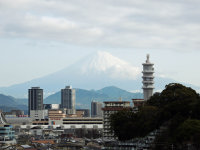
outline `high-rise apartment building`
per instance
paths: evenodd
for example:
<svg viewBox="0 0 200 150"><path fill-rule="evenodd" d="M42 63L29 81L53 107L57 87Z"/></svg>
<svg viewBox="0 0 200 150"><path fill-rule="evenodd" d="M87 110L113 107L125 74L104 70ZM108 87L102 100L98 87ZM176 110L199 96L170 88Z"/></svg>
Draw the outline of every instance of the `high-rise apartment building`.
<svg viewBox="0 0 200 150"><path fill-rule="evenodd" d="M71 86L67 86L63 89L61 89L61 107L62 109L66 109L68 114L73 114L77 113L75 111L75 97L76 99L75 89L71 89L73 88Z"/></svg>
<svg viewBox="0 0 200 150"><path fill-rule="evenodd" d="M149 61L149 54L147 54L147 58L146 62L142 64L143 66L143 74L142 78L143 78L142 84L143 82L143 88L142 86L143 90L144 100L148 100L153 94L154 84L154 75L153 77L154 70L153 66L154 64Z"/></svg>
<svg viewBox="0 0 200 150"><path fill-rule="evenodd" d="M40 89L40 87L32 87L32 88L28 90L28 115L30 115L30 111L33 110L43 110L43 89Z"/></svg>
<svg viewBox="0 0 200 150"><path fill-rule="evenodd" d="M102 104L103 103L99 102L92 101L91 104L91 117L102 117L103 115L102 108Z"/></svg>
<svg viewBox="0 0 200 150"><path fill-rule="evenodd" d="M115 113L124 109L131 109L130 104L130 102L128 101L105 101L104 104L104 108L102 108L103 110L103 137L107 139L116 139L115 135L114 137L114 133L111 129L110 122L110 115Z"/></svg>

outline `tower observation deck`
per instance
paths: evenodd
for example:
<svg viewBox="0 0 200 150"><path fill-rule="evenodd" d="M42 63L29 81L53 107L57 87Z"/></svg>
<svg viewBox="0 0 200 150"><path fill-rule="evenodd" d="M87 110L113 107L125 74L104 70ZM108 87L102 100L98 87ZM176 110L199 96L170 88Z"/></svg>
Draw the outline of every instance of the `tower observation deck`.
<svg viewBox="0 0 200 150"><path fill-rule="evenodd" d="M149 54L147 54L147 58L145 63L141 64L143 65L143 72L142 70L143 76L142 75L143 80L142 82L143 84L142 90L143 89L144 100L148 100L153 94L154 84L154 75L153 77L154 70L153 66L154 64L149 61Z"/></svg>

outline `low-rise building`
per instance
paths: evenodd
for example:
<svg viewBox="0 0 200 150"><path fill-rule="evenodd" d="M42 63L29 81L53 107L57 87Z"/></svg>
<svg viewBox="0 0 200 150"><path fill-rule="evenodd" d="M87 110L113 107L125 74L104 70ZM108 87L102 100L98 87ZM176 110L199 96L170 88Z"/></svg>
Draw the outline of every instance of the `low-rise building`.
<svg viewBox="0 0 200 150"><path fill-rule="evenodd" d="M48 119L40 119L42 120L37 119L35 120L33 120L32 123L34 125L48 125L49 123Z"/></svg>
<svg viewBox="0 0 200 150"><path fill-rule="evenodd" d="M84 115L84 111L78 110L76 110L76 116L79 117L83 117Z"/></svg>
<svg viewBox="0 0 200 150"><path fill-rule="evenodd" d="M30 118L32 118L32 120L38 120L39 118L39 120L43 119L47 119L48 117L48 110L30 110Z"/></svg>
<svg viewBox="0 0 200 150"><path fill-rule="evenodd" d="M4 112L4 115L7 117L19 117L24 116L24 111L20 110L12 110L9 112Z"/></svg>
<svg viewBox="0 0 200 150"><path fill-rule="evenodd" d="M79 128L103 128L103 119L101 118L97 118L83 117L77 118L79 117L70 117L72 118L67 117L66 118L56 119L49 119L49 125L53 125L58 126L58 125L63 126L61 127L67 129L74 128L72 129Z"/></svg>
<svg viewBox="0 0 200 150"><path fill-rule="evenodd" d="M52 110L48 110L48 118L52 120L60 120L61 118L65 118L66 116L66 112L65 114L62 110L54 109L50 109Z"/></svg>
<svg viewBox="0 0 200 150"><path fill-rule="evenodd" d="M76 115L78 112L82 112L80 111L84 112L82 117L90 117L90 109L77 109L76 111Z"/></svg>
<svg viewBox="0 0 200 150"><path fill-rule="evenodd" d="M0 128L0 143L3 144L15 144L16 142L15 137L15 133L12 129L12 125L1 125Z"/></svg>
<svg viewBox="0 0 200 150"><path fill-rule="evenodd" d="M83 117L79 118L75 117L70 118L67 117L63 118L52 118L48 120L48 125L46 120L45 119L42 123L42 120L37 121L37 120L34 121L32 125L21 125L20 128L23 129L29 129L35 127L41 127L43 129L54 129L58 128L63 129L101 129L99 130L103 129L103 118L97 118Z"/></svg>
<svg viewBox="0 0 200 150"><path fill-rule="evenodd" d="M80 124L84 125L89 124L93 125L98 124L103 124L103 119L101 118L91 118L87 117L89 118L65 118L61 119L63 120L63 125L68 124L72 125L75 124Z"/></svg>
<svg viewBox="0 0 200 150"><path fill-rule="evenodd" d="M49 110L50 109L60 109L60 104L43 104L44 108L45 109Z"/></svg>
<svg viewBox="0 0 200 150"><path fill-rule="evenodd" d="M6 118L6 119L8 123L14 125L12 126L25 125L31 125L32 123L32 119L29 117L15 117L13 118Z"/></svg>

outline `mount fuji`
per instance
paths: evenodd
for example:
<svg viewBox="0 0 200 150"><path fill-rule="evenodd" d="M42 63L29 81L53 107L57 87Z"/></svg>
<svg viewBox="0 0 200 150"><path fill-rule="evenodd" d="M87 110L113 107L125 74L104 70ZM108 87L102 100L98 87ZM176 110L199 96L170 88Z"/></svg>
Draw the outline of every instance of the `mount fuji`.
<svg viewBox="0 0 200 150"><path fill-rule="evenodd" d="M59 91L67 85L71 85L76 88L89 89L100 89L104 87L111 86L116 86L129 91L136 91L141 90L142 82L141 84L142 79L141 68L133 66L133 65L116 57L111 55L110 53L100 51L96 53L88 56L80 60L72 65L52 74L23 83L14 85L7 87L0 87L0 93L22 98L23 97L27 97L27 90L32 87L36 86L40 86L44 91L44 95L45 97ZM163 89L166 84L173 82L175 82L174 80L165 78L157 78L156 76L155 85L156 89Z"/></svg>

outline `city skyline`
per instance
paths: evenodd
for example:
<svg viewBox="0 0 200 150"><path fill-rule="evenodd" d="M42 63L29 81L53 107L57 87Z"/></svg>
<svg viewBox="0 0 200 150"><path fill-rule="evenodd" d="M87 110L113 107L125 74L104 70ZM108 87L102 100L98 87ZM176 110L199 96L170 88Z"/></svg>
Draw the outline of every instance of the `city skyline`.
<svg viewBox="0 0 200 150"><path fill-rule="evenodd" d="M47 75L62 69L74 63L78 60L92 53L99 51L106 51L128 62L134 66L141 68L141 64L145 61L144 57L149 53L152 61L156 64L156 76L163 76L174 79L178 82L184 82L195 85L200 86L199 76L200 72L198 68L200 52L199 37L199 31L200 24L197 18L200 13L199 6L200 2L193 0L189 2L171 1L170 0L163 2L155 0L147 1L143 0L139 2L137 1L88 1L83 3L80 1L76 2L72 1L39 1L27 0L29 1L18 0L14 2L9 1L0 1L1 6L0 17L2 21L0 25L0 32L1 52L0 60L1 74L0 87L21 83L27 81Z"/></svg>

